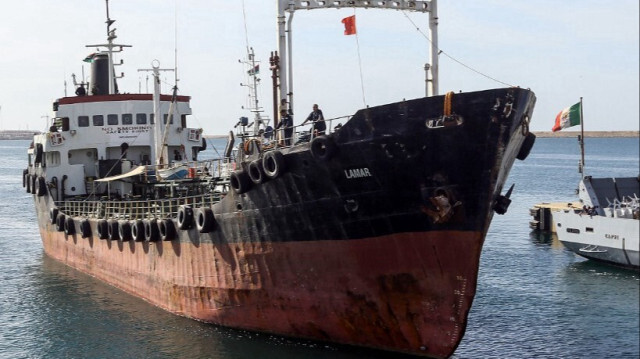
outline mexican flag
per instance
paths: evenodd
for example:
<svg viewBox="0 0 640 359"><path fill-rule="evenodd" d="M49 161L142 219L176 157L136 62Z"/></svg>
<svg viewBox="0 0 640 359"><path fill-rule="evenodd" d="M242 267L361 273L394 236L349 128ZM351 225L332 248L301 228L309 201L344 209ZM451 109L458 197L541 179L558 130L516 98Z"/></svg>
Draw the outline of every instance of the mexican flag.
<svg viewBox="0 0 640 359"><path fill-rule="evenodd" d="M561 111L556 117L555 124L552 129L553 132L559 131L566 128L577 125L581 124L581 101Z"/></svg>

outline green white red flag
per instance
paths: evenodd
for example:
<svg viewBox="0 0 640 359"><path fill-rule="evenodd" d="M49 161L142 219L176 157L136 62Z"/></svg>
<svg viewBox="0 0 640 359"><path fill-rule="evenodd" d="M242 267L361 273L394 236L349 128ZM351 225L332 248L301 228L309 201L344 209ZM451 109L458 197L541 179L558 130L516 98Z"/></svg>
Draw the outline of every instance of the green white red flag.
<svg viewBox="0 0 640 359"><path fill-rule="evenodd" d="M559 113L556 118L555 123L552 129L553 132L556 132L566 128L581 124L581 102L580 102L566 108Z"/></svg>

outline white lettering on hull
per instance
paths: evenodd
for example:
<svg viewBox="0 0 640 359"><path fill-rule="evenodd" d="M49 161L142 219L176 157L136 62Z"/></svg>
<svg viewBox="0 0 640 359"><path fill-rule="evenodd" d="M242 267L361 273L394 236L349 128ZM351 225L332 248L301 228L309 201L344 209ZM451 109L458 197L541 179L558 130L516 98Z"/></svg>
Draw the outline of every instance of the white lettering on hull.
<svg viewBox="0 0 640 359"><path fill-rule="evenodd" d="M361 168L357 169L354 169L344 170L345 175L347 179L361 178L366 177L372 177L372 176L368 168Z"/></svg>

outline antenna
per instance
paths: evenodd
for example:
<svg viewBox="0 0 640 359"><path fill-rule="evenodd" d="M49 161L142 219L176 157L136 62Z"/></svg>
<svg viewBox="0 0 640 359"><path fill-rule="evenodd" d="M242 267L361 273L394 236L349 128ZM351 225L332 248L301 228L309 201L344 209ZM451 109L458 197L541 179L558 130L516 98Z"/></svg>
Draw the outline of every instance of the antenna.
<svg viewBox="0 0 640 359"><path fill-rule="evenodd" d="M178 54L177 56L178 50L177 51L178 46L177 43L178 45L177 14L177 0L175 0L174 3L175 7L174 8L174 82L175 86L177 87L178 79Z"/></svg>

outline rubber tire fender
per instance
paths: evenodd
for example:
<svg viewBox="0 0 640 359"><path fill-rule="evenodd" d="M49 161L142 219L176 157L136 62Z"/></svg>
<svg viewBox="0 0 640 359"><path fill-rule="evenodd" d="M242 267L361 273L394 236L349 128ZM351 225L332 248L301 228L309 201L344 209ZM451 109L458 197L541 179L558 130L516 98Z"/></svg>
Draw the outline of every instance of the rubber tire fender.
<svg viewBox="0 0 640 359"><path fill-rule="evenodd" d="M119 225L117 220L108 220L108 236L109 240L118 240L120 239L119 234Z"/></svg>
<svg viewBox="0 0 640 359"><path fill-rule="evenodd" d="M182 230L187 230L193 228L193 223L194 215L192 207L189 205L181 205L178 209L177 216L177 220L178 228Z"/></svg>
<svg viewBox="0 0 640 359"><path fill-rule="evenodd" d="M249 163L248 168L248 173L249 177L254 184L259 184L263 183L266 179L265 173L263 167L263 162L260 160L256 160Z"/></svg>
<svg viewBox="0 0 640 359"><path fill-rule="evenodd" d="M49 211L49 216L51 225L52 224L56 224L57 216L59 212L60 211L56 208L51 208Z"/></svg>
<svg viewBox="0 0 640 359"><path fill-rule="evenodd" d="M160 238L164 241L170 241L176 238L176 234L177 234L175 225L172 219L164 219L159 221L158 222L158 227Z"/></svg>
<svg viewBox="0 0 640 359"><path fill-rule="evenodd" d="M64 233L67 235L73 235L77 232L76 231L75 223L72 217L68 217L65 219L64 226Z"/></svg>
<svg viewBox="0 0 640 359"><path fill-rule="evenodd" d="M284 156L280 151L270 151L265 154L262 165L265 175L269 178L273 179L278 177L283 174L286 169L286 164Z"/></svg>
<svg viewBox="0 0 640 359"><path fill-rule="evenodd" d="M311 141L310 148L311 153L314 158L321 161L326 161L333 157L337 149L333 139L325 135L323 135L315 138Z"/></svg>
<svg viewBox="0 0 640 359"><path fill-rule="evenodd" d="M144 225L145 241L150 242L154 242L158 241L159 237L159 231L156 219L150 219L148 220L144 220L143 223Z"/></svg>
<svg viewBox="0 0 640 359"><path fill-rule="evenodd" d="M46 181L44 177L41 176L37 178L37 180L36 195L40 197L45 196L47 193L47 188Z"/></svg>
<svg viewBox="0 0 640 359"><path fill-rule="evenodd" d="M65 215L62 213L58 213L56 217L56 230L60 232L64 231L65 223Z"/></svg>
<svg viewBox="0 0 640 359"><path fill-rule="evenodd" d="M230 185L236 193L241 194L247 192L251 187L251 181L248 175L245 171L237 171L230 174Z"/></svg>
<svg viewBox="0 0 640 359"><path fill-rule="evenodd" d="M97 223L97 231L99 239L105 240L104 239L109 239L108 229L109 225L107 220L103 219L99 219Z"/></svg>
<svg viewBox="0 0 640 359"><path fill-rule="evenodd" d="M92 234L91 229L91 225L89 220L87 219L85 219L80 222L80 229L81 237L84 238L90 238Z"/></svg>
<svg viewBox="0 0 640 359"><path fill-rule="evenodd" d="M202 207L197 209L196 214L196 227L200 233L209 233L215 229L215 218L212 209L207 207Z"/></svg>
<svg viewBox="0 0 640 359"><path fill-rule="evenodd" d="M132 232L131 225L129 221L123 220L118 222L118 234L121 240L124 241L128 241L132 239Z"/></svg>
<svg viewBox="0 0 640 359"><path fill-rule="evenodd" d="M530 132L525 136L525 138L516 157L519 160L525 160L528 156L534 144L536 139L536 135Z"/></svg>
<svg viewBox="0 0 640 359"><path fill-rule="evenodd" d="M143 221L138 219L133 223L131 227L132 237L135 241L140 242L145 240L145 232L144 225Z"/></svg>

